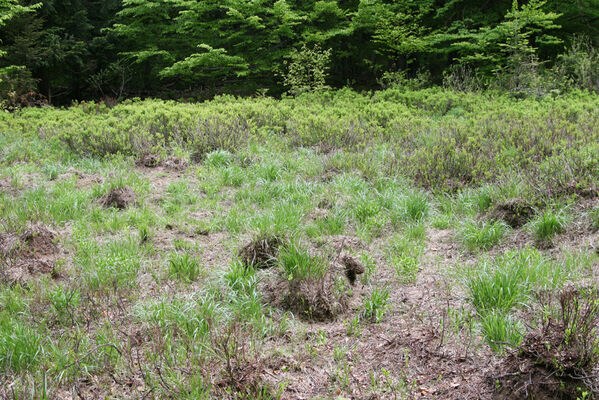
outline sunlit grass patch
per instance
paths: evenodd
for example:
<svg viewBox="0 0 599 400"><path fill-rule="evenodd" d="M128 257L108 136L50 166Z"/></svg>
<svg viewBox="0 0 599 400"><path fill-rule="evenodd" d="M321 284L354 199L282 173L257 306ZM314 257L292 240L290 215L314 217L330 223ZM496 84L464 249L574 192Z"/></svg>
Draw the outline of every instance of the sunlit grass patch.
<svg viewBox="0 0 599 400"><path fill-rule="evenodd" d="M484 221L480 222L472 221L468 221L461 226L459 234L459 238L468 250L473 251L478 249L483 250L487 250L497 245L506 235L509 230L509 226L501 221L496 221L490 222Z"/></svg>

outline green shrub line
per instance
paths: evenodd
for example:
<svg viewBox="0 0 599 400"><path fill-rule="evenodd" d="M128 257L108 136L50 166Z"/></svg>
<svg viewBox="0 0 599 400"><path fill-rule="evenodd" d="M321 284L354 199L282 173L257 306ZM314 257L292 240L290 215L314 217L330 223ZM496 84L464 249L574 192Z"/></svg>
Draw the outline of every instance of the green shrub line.
<svg viewBox="0 0 599 400"><path fill-rule="evenodd" d="M438 88L410 91L395 88L373 93L358 93L347 89L289 97L278 100L271 98L236 98L232 96L220 96L211 101L196 104L157 100L128 100L111 108L103 104L83 103L65 109L29 108L13 113L0 113L0 131L12 138L20 138L22 144L9 140L1 153L5 162L34 158L44 154L55 158L57 153L68 159L71 152L90 157L105 157L117 154L139 157L148 153L170 155L173 148L183 148L196 162L215 150L207 160L210 165L227 165L234 154L252 144L268 142L280 148L311 147L343 150L345 159L366 174L400 175L427 189L450 190L466 186L477 186L519 179L533 187L553 193L575 192L596 187L599 176L599 137L598 120L599 96L580 91L557 97L530 98L517 100L499 92L464 93ZM264 171L265 179L275 179L282 170Z"/></svg>

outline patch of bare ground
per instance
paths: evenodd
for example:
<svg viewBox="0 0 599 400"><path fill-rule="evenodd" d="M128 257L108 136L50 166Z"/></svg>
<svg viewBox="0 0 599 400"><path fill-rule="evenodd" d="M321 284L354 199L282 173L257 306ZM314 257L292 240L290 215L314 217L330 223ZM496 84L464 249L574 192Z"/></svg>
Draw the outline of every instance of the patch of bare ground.
<svg viewBox="0 0 599 400"><path fill-rule="evenodd" d="M141 167L150 168L155 168L162 167L162 169L182 172L186 170L190 163L186 159L175 157L169 157L165 159L162 159L157 155L149 153L143 155L137 160L136 164Z"/></svg>
<svg viewBox="0 0 599 400"><path fill-rule="evenodd" d="M16 182L9 178L0 178L0 194L6 194L16 196L24 190L32 188L36 186L42 179L40 175L36 173L20 173Z"/></svg>
<svg viewBox="0 0 599 400"><path fill-rule="evenodd" d="M79 171L74 168L69 168L64 174L58 175L57 179L60 180L77 179L77 186L81 188L85 188L90 187L96 184L103 183L104 179L98 175L94 174L89 174Z"/></svg>
<svg viewBox="0 0 599 400"><path fill-rule="evenodd" d="M15 188L12 184L10 179L8 178L0 178L0 194L4 194L4 193L9 194L13 194L17 193Z"/></svg>
<svg viewBox="0 0 599 400"><path fill-rule="evenodd" d="M480 346L481 339L473 329L473 314L465 300L465 296L448 276L444 268L453 265L459 260L463 261L459 245L454 243L451 231L430 230L420 270L415 283L400 285L394 277L393 267L385 264L378 242L365 247L374 255L378 266L376 276L377 285L386 285L390 290L389 311L379 324L362 323L351 328L352 320L360 311L363 300L369 289L357 281L354 294L343 317L333 320L310 322L303 333L284 337L266 367L267 376L274 382L288 381L282 399L309 399L319 397L337 397L363 399L385 399L396 398L491 399L492 391L485 378L494 368L498 361L486 346ZM318 335L327 339L321 344L316 344ZM271 291L284 290L283 282ZM344 355L339 360L340 348Z"/></svg>
<svg viewBox="0 0 599 400"><path fill-rule="evenodd" d="M40 274L48 274L54 278L61 276L56 264L61 252L57 244L57 234L41 223L29 224L25 231L19 235L12 232L0 233L0 262L2 278L4 282L11 283L26 283Z"/></svg>

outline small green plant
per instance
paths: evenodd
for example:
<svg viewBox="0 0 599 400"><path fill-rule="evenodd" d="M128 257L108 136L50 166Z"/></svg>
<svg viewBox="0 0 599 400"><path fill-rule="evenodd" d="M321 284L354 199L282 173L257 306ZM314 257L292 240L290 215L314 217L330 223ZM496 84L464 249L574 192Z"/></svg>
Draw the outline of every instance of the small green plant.
<svg viewBox="0 0 599 400"><path fill-rule="evenodd" d="M68 320L74 323L75 319L74 314L80 302L80 292L76 289L66 289L61 286L57 286L54 290L50 292L49 296L52 307L59 320L63 321Z"/></svg>
<svg viewBox="0 0 599 400"><path fill-rule="evenodd" d="M168 262L169 268L169 273L171 276L175 276L179 279L185 281L195 281L201 273L201 269L199 260L188 253L183 253L175 252L170 255Z"/></svg>
<svg viewBox="0 0 599 400"><path fill-rule="evenodd" d="M549 241L556 235L564 231L566 224L566 220L563 211L558 212L554 212L550 210L546 210L538 216L531 224L531 225L535 239L540 242Z"/></svg>
<svg viewBox="0 0 599 400"><path fill-rule="evenodd" d="M411 283L415 282L418 273L420 269L420 264L418 259L415 255L404 254L403 255L392 258L392 263L395 270L396 275L400 283Z"/></svg>
<svg viewBox="0 0 599 400"><path fill-rule="evenodd" d="M379 323L388 309L389 289L386 287L382 288L374 287L369 297L363 303L361 315L364 319L372 322Z"/></svg>
<svg viewBox="0 0 599 400"><path fill-rule="evenodd" d="M509 230L509 226L501 221L497 221L477 223L476 221L466 222L461 228L459 235L462 242L469 251L473 251L478 249L487 250L497 245Z"/></svg>
<svg viewBox="0 0 599 400"><path fill-rule="evenodd" d="M362 276L362 283L367 284L371 282L376 272L376 262L373 256L367 253L361 253L360 260L364 266L365 270Z"/></svg>
<svg viewBox="0 0 599 400"><path fill-rule="evenodd" d="M404 206L405 208L405 214L408 219L412 221L420 221L425 218L428 214L429 208L428 200L425 194L418 192L413 192L406 197Z"/></svg>

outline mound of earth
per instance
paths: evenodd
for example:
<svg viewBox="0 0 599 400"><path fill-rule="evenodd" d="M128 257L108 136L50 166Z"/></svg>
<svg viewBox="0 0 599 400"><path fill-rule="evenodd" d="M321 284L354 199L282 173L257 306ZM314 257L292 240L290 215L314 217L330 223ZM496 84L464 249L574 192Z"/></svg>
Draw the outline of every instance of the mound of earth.
<svg viewBox="0 0 599 400"><path fill-rule="evenodd" d="M284 240L274 235L269 235L267 236L261 236L250 242L240 249L238 255L244 265L249 267L264 268L270 268L276 264L276 258L279 248L284 242Z"/></svg>
<svg viewBox="0 0 599 400"><path fill-rule="evenodd" d="M114 207L112 208L124 209L135 202L135 195L134 191L130 188L126 187L119 187L113 189L109 192L101 197L100 196L99 202L103 207L107 208Z"/></svg>
<svg viewBox="0 0 599 400"><path fill-rule="evenodd" d="M335 288L335 280L333 275L328 274L320 279L307 279L296 281L290 281L281 302L282 307L286 310L290 311L301 318L313 321L329 321L333 320L348 309L349 297L345 292L338 292Z"/></svg>
<svg viewBox="0 0 599 400"><path fill-rule="evenodd" d="M181 158L171 157L170 157L163 162L164 167L175 171L181 171L185 170L188 166L189 164L187 160Z"/></svg>
<svg viewBox="0 0 599 400"><path fill-rule="evenodd" d="M14 282L25 281L28 274L49 273L54 277L58 276L55 267L55 258L59 253L59 249L56 243L56 234L41 223L30 225L20 236L10 232L6 233L0 233L0 259L4 259L6 267L3 273L3 278L7 281Z"/></svg>
<svg viewBox="0 0 599 400"><path fill-rule="evenodd" d="M592 388L598 388L599 380L593 371L597 362L597 355L593 350L596 340L595 327L599 321L599 298L597 290L581 290L574 288L566 288L558 295L561 309L561 317L556 321L549 319L541 328L526 335L518 349L512 351L502 363L498 377L490 377L496 390L493 398L504 399L581 399L582 391L593 392Z"/></svg>
<svg viewBox="0 0 599 400"><path fill-rule="evenodd" d="M58 248L56 244L56 234L43 225L41 224L36 224L27 229L20 237L21 242L23 246L21 250L21 256L26 257L47 256L55 254L58 252Z"/></svg>
<svg viewBox="0 0 599 400"><path fill-rule="evenodd" d="M498 205L488 214L489 219L505 221L510 227L515 229L523 226L535 216L535 209L529 204L520 200L513 199Z"/></svg>
<svg viewBox="0 0 599 400"><path fill-rule="evenodd" d="M262 279L259 284L264 300L275 307L291 312L296 316L304 320L321 322L332 321L347 311L349 307L351 291L344 290L338 285L337 278L342 275L342 271L332 268L321 278L310 278L289 280L287 276L275 274L269 279Z"/></svg>
<svg viewBox="0 0 599 400"><path fill-rule="evenodd" d="M158 166L160 162L160 160L158 156L154 154L143 154L138 161L137 164L148 168L154 168Z"/></svg>

